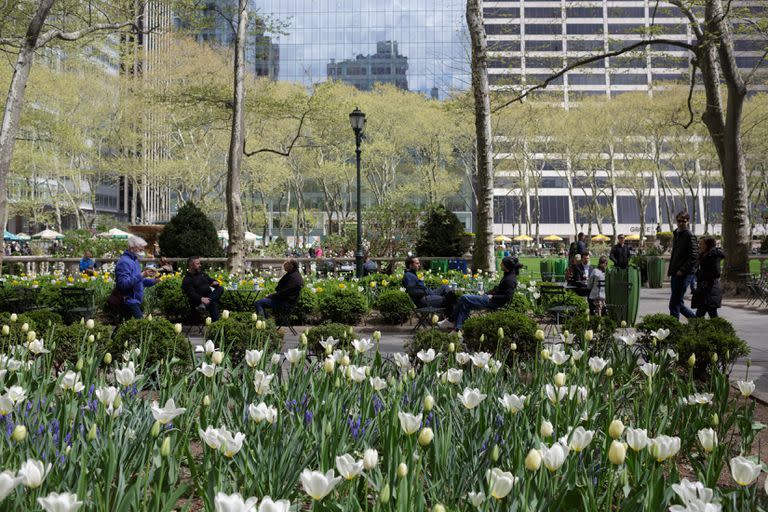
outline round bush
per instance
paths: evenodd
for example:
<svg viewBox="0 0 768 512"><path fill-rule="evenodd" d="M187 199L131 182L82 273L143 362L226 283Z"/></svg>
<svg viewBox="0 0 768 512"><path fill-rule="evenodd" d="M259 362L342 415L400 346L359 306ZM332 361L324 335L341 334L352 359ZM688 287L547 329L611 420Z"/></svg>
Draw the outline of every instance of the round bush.
<svg viewBox="0 0 768 512"><path fill-rule="evenodd" d="M322 320L327 322L348 324L349 325L356 325L368 311L368 307L367 302L364 296L355 290L345 289L336 289L322 294L319 299L319 308Z"/></svg>
<svg viewBox="0 0 768 512"><path fill-rule="evenodd" d="M353 327L345 324L337 323L326 323L312 327L305 332L308 342L308 348L312 353L321 354L326 350L320 345L320 341L324 340L330 337L340 341L336 348L349 349L351 341L357 337Z"/></svg>
<svg viewBox="0 0 768 512"><path fill-rule="evenodd" d="M517 353L529 355L535 353L537 346L535 335L538 325L528 315L501 310L478 316L470 317L464 324L464 342L468 350L495 353L498 346L507 349L512 342L517 343ZM498 329L503 327L504 337L499 343L498 334ZM484 334L484 342L479 340Z"/></svg>
<svg viewBox="0 0 768 512"><path fill-rule="evenodd" d="M695 378L705 380L713 370L713 366L718 365L721 371L726 372L728 367L739 358L749 355L750 349L744 340L738 337L730 323L722 319L692 319L677 342L678 361L680 365L686 365L690 355L695 354L696 361L693 370ZM719 360L713 364L712 357L716 353Z"/></svg>
<svg viewBox="0 0 768 512"><path fill-rule="evenodd" d="M581 314L565 321L564 326L570 333L574 334L576 340L582 343L585 331L592 330L593 334L592 347L607 348L613 344L615 340L614 336L616 328L616 322L611 318L607 316L590 316Z"/></svg>
<svg viewBox="0 0 768 512"><path fill-rule="evenodd" d="M231 313L227 319L221 318L207 326L205 333L205 337L214 341L221 350L228 354L233 365L237 365L243 360L246 350L257 349L261 350L266 349L275 352L281 352L283 343L283 334L271 319L266 321L263 329L256 329L257 324L253 321L251 313Z"/></svg>
<svg viewBox="0 0 768 512"><path fill-rule="evenodd" d="M188 298L181 289L181 278L167 278L162 281L153 287L157 298L156 304L164 316L171 322L181 322L189 318L192 313L192 309Z"/></svg>
<svg viewBox="0 0 768 512"><path fill-rule="evenodd" d="M121 354L128 348L138 347L142 350L141 358L146 358L146 365L151 366L158 362L176 357L182 361L191 362L191 351L189 342L185 336L175 333L173 324L164 318L156 318L150 319L131 319L121 324L115 331L111 340L105 348L115 356Z"/></svg>
<svg viewBox="0 0 768 512"><path fill-rule="evenodd" d="M313 322L318 312L319 302L317 295L308 288L305 287L301 290L299 298L292 314L294 321L297 325L305 325Z"/></svg>
<svg viewBox="0 0 768 512"><path fill-rule="evenodd" d="M59 326L64 324L63 319L61 315L53 311L42 309L25 312L24 316L32 321L35 325L38 338L47 338L47 336L53 326Z"/></svg>
<svg viewBox="0 0 768 512"><path fill-rule="evenodd" d="M527 314L533 310L533 305L530 300L527 296L521 293L515 293L513 296L512 301L503 308L503 310L510 311L523 314Z"/></svg>
<svg viewBox="0 0 768 512"><path fill-rule="evenodd" d="M402 324L410 318L414 309L414 305L408 294L399 290L386 290L379 294L375 306L379 311L385 323L396 324Z"/></svg>
<svg viewBox="0 0 768 512"><path fill-rule="evenodd" d="M664 339L658 348L675 347L678 343L685 327L679 320L668 314L659 313L644 316L641 322L636 325L636 329L638 334L638 342L642 344L646 349L652 349L653 339L650 333L659 329L667 329L670 333L668 337Z"/></svg>
<svg viewBox="0 0 768 512"><path fill-rule="evenodd" d="M87 329L85 325L77 322L68 326L62 325L54 325L52 328L52 341L56 343L53 352L53 359L58 365L67 362L74 364L78 361L78 350L84 353L88 335L93 335L98 346L97 357L101 357L107 347L110 347L110 337L112 333L112 327L95 322L94 329Z"/></svg>
<svg viewBox="0 0 768 512"><path fill-rule="evenodd" d="M405 349L409 356L413 358L419 351L431 348L439 352L447 352L450 343L453 343L456 351L461 351L463 348L462 342L457 333L451 333L442 331L435 329L423 329L416 332L410 340L406 344Z"/></svg>
<svg viewBox="0 0 768 512"><path fill-rule="evenodd" d="M163 255L167 257L181 257L185 258L190 256L211 257L224 257L224 251L219 243L216 228L204 212L192 203L188 202L178 210L177 214L167 224L160 235L159 240Z"/></svg>
<svg viewBox="0 0 768 512"><path fill-rule="evenodd" d="M586 314L589 310L589 306L586 298L580 296L569 290L566 290L564 297L560 296L552 296L542 294L540 301L540 306L543 313L550 307L555 304L573 307L576 315L583 313ZM543 283L539 283L539 287L552 286L560 286Z"/></svg>

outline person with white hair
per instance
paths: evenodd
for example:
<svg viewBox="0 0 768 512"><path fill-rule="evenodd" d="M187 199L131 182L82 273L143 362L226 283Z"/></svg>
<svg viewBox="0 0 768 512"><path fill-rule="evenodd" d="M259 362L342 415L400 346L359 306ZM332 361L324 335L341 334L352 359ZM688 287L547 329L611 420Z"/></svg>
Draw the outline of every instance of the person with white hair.
<svg viewBox="0 0 768 512"><path fill-rule="evenodd" d="M158 282L155 269L149 268L142 270L139 260L139 255L143 253L147 245L146 241L139 237L131 235L127 241L128 247L118 261L115 268L115 289L122 296L121 311L125 317L143 318L141 307L143 299L144 288L152 286Z"/></svg>

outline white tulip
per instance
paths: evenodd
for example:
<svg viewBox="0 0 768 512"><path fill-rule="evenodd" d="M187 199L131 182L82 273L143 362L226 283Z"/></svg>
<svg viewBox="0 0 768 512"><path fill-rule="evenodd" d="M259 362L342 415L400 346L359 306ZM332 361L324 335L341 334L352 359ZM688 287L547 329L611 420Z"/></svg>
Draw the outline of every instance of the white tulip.
<svg viewBox="0 0 768 512"><path fill-rule="evenodd" d="M627 443L635 452L639 452L647 447L650 441L646 429L636 429L629 427L626 430L626 435Z"/></svg>
<svg viewBox="0 0 768 512"><path fill-rule="evenodd" d="M657 373L659 369L659 365L649 362L642 365L640 369L649 379L653 377Z"/></svg>
<svg viewBox="0 0 768 512"><path fill-rule="evenodd" d="M761 471L761 465L749 459L742 456L738 456L730 459L730 468L734 481L741 486L750 486L757 478Z"/></svg>
<svg viewBox="0 0 768 512"><path fill-rule="evenodd" d="M175 324L174 325L174 331L176 334L180 334L182 332L183 328L182 324L181 323L177 323Z"/></svg>
<svg viewBox="0 0 768 512"><path fill-rule="evenodd" d="M689 510L687 507L689 505L693 504L692 510L700 510L706 512L718 510L721 508L702 507L703 504L710 504L714 497L713 490L704 486L702 482L692 482L685 478L678 484L672 484L672 490L676 493L686 506L675 509L682 512Z"/></svg>
<svg viewBox="0 0 768 512"><path fill-rule="evenodd" d="M174 400L170 397L165 404L163 408L159 407L158 401L153 401L151 405L152 414L156 421L163 425L170 423L173 419L182 414L186 411L186 408L177 408Z"/></svg>
<svg viewBox="0 0 768 512"><path fill-rule="evenodd" d="M83 505L83 501L78 501L78 498L76 494L68 493L62 493L60 494L53 492L45 497L38 497L37 500L38 504L47 512L75 512Z"/></svg>
<svg viewBox="0 0 768 512"><path fill-rule="evenodd" d="M637 334L635 333L631 333L626 335L617 337L624 343L624 344L630 347L635 345L637 340Z"/></svg>
<svg viewBox="0 0 768 512"><path fill-rule="evenodd" d="M222 444L221 438L218 430L211 426L208 426L205 431L198 429L199 436L203 442L211 448L215 450L219 450Z"/></svg>
<svg viewBox="0 0 768 512"><path fill-rule="evenodd" d="M256 510L255 507L259 499L255 497L251 497L246 500L238 493L228 495L222 492L218 492L215 496L214 500L215 512L252 512Z"/></svg>
<svg viewBox="0 0 768 512"><path fill-rule="evenodd" d="M103 387L96 389L95 394L100 403L101 403L106 407L112 406L119 396L119 390L113 386Z"/></svg>
<svg viewBox="0 0 768 512"><path fill-rule="evenodd" d="M329 336L326 340L322 340L319 342L320 344L324 349L327 354L331 354L335 345L340 341Z"/></svg>
<svg viewBox="0 0 768 512"><path fill-rule="evenodd" d="M459 384L463 377L463 369L456 369L452 368L447 370L446 375L446 379L449 383L454 384Z"/></svg>
<svg viewBox="0 0 768 512"><path fill-rule="evenodd" d="M142 377L141 375L136 375L134 366L133 362L130 362L121 369L115 369L115 378L118 383L124 387L128 387L134 384L138 379Z"/></svg>
<svg viewBox="0 0 768 512"><path fill-rule="evenodd" d="M84 384L80 380L80 374L72 371L67 371L63 377L60 385L62 389L66 390L70 390L76 393L80 392L85 388Z"/></svg>
<svg viewBox="0 0 768 512"><path fill-rule="evenodd" d="M345 454L335 457L336 467L340 475L344 477L347 480L351 480L362 474L364 463L362 460L356 461L350 454Z"/></svg>
<svg viewBox="0 0 768 512"><path fill-rule="evenodd" d="M565 373L559 372L557 373L556 373L553 379L554 382L557 387L561 387L565 385L566 377Z"/></svg>
<svg viewBox="0 0 768 512"><path fill-rule="evenodd" d="M512 473L503 471L499 468L494 468L486 471L486 478L489 484L489 494L498 500L505 498L511 491L518 478L512 475Z"/></svg>
<svg viewBox="0 0 768 512"><path fill-rule="evenodd" d="M29 343L28 348L31 353L37 355L51 352L44 348L44 344L42 340L34 340Z"/></svg>
<svg viewBox="0 0 768 512"><path fill-rule="evenodd" d="M227 319L229 318L230 314L229 310L226 310L226 309L221 312L221 318L226 320Z"/></svg>
<svg viewBox="0 0 768 512"><path fill-rule="evenodd" d="M267 374L262 371L255 371L254 374L254 384L257 395L263 395L267 394L271 391L270 386L272 379L273 381L274 375L272 374Z"/></svg>
<svg viewBox="0 0 768 512"><path fill-rule="evenodd" d="M561 350L553 350L550 355L550 359L555 365L559 366L563 364L569 360L570 356Z"/></svg>
<svg viewBox="0 0 768 512"><path fill-rule="evenodd" d="M540 433L541 437L546 438L552 436L554 429L552 423L547 420L543 420L540 427Z"/></svg>
<svg viewBox="0 0 768 512"><path fill-rule="evenodd" d="M6 395L14 404L18 404L22 402L26 399L26 392L23 387L16 385L9 387L5 387Z"/></svg>
<svg viewBox="0 0 768 512"><path fill-rule="evenodd" d="M543 465L551 472L557 471L563 464L569 452L568 448L559 442L552 444L552 447L548 447L542 443L539 450L541 454Z"/></svg>
<svg viewBox="0 0 768 512"><path fill-rule="evenodd" d="M324 474L318 471L312 471L308 469L304 469L300 475L300 480L304 490L312 499L319 501L326 497L343 478L335 476L333 468Z"/></svg>
<svg viewBox="0 0 768 512"><path fill-rule="evenodd" d="M280 354L279 354L276 353L271 356L271 360L270 361L272 365L278 365L280 364L281 358Z"/></svg>
<svg viewBox="0 0 768 512"><path fill-rule="evenodd" d="M324 371L328 374L332 374L334 372L336 363L333 357L332 356L328 356L324 361L323 366Z"/></svg>
<svg viewBox="0 0 768 512"><path fill-rule="evenodd" d="M283 500L273 501L270 496L264 496L260 504L259 505L258 512L289 512L290 508L290 502L287 500Z"/></svg>
<svg viewBox="0 0 768 512"><path fill-rule="evenodd" d="M465 388L462 394L457 395L459 400L465 408L469 409L473 409L479 405L488 395L481 393L478 388Z"/></svg>
<svg viewBox="0 0 768 512"><path fill-rule="evenodd" d="M573 349L571 352L571 359L574 361L579 361L585 352L583 350L579 350Z"/></svg>
<svg viewBox="0 0 768 512"><path fill-rule="evenodd" d="M661 435L657 437L649 440L648 450L657 462L662 462L675 456L680 451L680 437Z"/></svg>
<svg viewBox="0 0 768 512"><path fill-rule="evenodd" d="M683 399L683 403L689 405L705 405L711 403L714 396L714 394L710 393L695 393Z"/></svg>
<svg viewBox="0 0 768 512"><path fill-rule="evenodd" d="M376 344L370 339L357 339L352 341L352 345L355 349L357 353L361 354L366 352L373 348Z"/></svg>
<svg viewBox="0 0 768 512"><path fill-rule="evenodd" d="M484 352L480 352L474 354L469 357L471 361L474 366L482 369L486 367L491 359L491 354ZM457 359L458 361L458 354Z"/></svg>
<svg viewBox="0 0 768 512"><path fill-rule="evenodd" d="M377 377L370 377L369 381L371 385L376 391L380 391L386 388L387 387L387 383L384 379Z"/></svg>
<svg viewBox="0 0 768 512"><path fill-rule="evenodd" d="M718 444L718 440L717 433L711 428L706 428L698 431L697 434L700 443L703 449L708 453L713 451Z"/></svg>
<svg viewBox="0 0 768 512"><path fill-rule="evenodd" d="M652 331L651 330L650 335L655 338L659 341L661 341L668 337L670 333L670 329L665 329L661 328L656 331Z"/></svg>
<svg viewBox="0 0 768 512"><path fill-rule="evenodd" d="M260 351L255 349L253 350L245 350L245 360L247 365L252 368L256 367L262 358L265 351Z"/></svg>
<svg viewBox="0 0 768 512"><path fill-rule="evenodd" d="M223 362L224 356L223 352L219 351L215 351L211 356L211 360L214 366L215 365L219 365Z"/></svg>
<svg viewBox="0 0 768 512"><path fill-rule="evenodd" d="M570 449L576 452L580 452L590 444L594 435L594 431L590 430L586 430L581 426L579 426L571 432L569 444L568 445Z"/></svg>
<svg viewBox="0 0 768 512"><path fill-rule="evenodd" d="M434 349L430 348L427 350L422 350L417 353L417 357L426 364L433 362L437 355Z"/></svg>
<svg viewBox="0 0 768 512"><path fill-rule="evenodd" d="M623 443L617 440L613 440L610 445L608 454L608 458L611 463L615 465L620 465L624 463L626 456L626 444Z"/></svg>
<svg viewBox="0 0 768 512"><path fill-rule="evenodd" d="M274 424L277 418L278 410L273 406L267 406L264 402L260 402L258 405L250 404L248 410L251 420L258 424L264 421L270 424Z"/></svg>
<svg viewBox="0 0 768 512"><path fill-rule="evenodd" d="M369 471L376 467L378 463L378 453L376 449L370 448L364 451L363 458L363 466L365 470Z"/></svg>
<svg viewBox="0 0 768 512"><path fill-rule="evenodd" d="M408 355L400 353L394 353L394 359L397 366L405 371L410 367L410 361Z"/></svg>
<svg viewBox="0 0 768 512"><path fill-rule="evenodd" d="M288 350L285 354L286 358L291 365L298 364L304 360L304 351L297 348L293 348Z"/></svg>
<svg viewBox="0 0 768 512"><path fill-rule="evenodd" d="M623 423L618 419L614 419L609 425L608 432L611 438L616 439L620 438L624 431L625 427Z"/></svg>
<svg viewBox="0 0 768 512"><path fill-rule="evenodd" d="M524 395L518 396L514 394L507 394L505 393L502 397L497 399L504 409L511 414L515 414L523 409L525 405L526 396Z"/></svg>
<svg viewBox="0 0 768 512"><path fill-rule="evenodd" d="M21 466L18 472L18 476L22 478L22 482L26 487L34 489L40 486L51 469L51 463L46 464L41 461L32 459L27 459Z"/></svg>
<svg viewBox="0 0 768 512"><path fill-rule="evenodd" d="M737 381L737 385L742 396L746 398L750 396L754 392L755 388L755 383L752 381Z"/></svg>
<svg viewBox="0 0 768 512"><path fill-rule="evenodd" d="M366 373L368 370L368 366L358 366L350 364L347 369L347 377L356 383L362 383L366 378Z"/></svg>
<svg viewBox="0 0 768 512"><path fill-rule="evenodd" d="M85 324L87 329L93 329L95 325L95 323L93 319L88 319Z"/></svg>
<svg viewBox="0 0 768 512"><path fill-rule="evenodd" d="M0 473L0 502L2 502L18 485L22 483L23 477L19 476L15 476L12 471L7 470Z"/></svg>
<svg viewBox="0 0 768 512"><path fill-rule="evenodd" d="M456 354L456 360L458 364L463 365L469 363L471 360L471 356L467 353L464 352L460 352Z"/></svg>
<svg viewBox="0 0 768 512"><path fill-rule="evenodd" d="M592 357L588 360L588 364L591 371L596 374L601 372L605 367L608 363L608 361L599 357Z"/></svg>
<svg viewBox="0 0 768 512"><path fill-rule="evenodd" d="M217 372L222 369L213 364L209 364L202 362L200 367L196 370L201 373L208 378L212 378Z"/></svg>
<svg viewBox="0 0 768 512"><path fill-rule="evenodd" d="M237 432L233 434L226 429L226 427L220 427L219 431L219 435L221 442L220 450L226 457L231 458L241 450L245 436L243 433Z"/></svg>
<svg viewBox="0 0 768 512"><path fill-rule="evenodd" d="M422 414L414 415L400 411L399 410L398 415L401 427L405 434L410 435L418 431L421 425L422 419Z"/></svg>
<svg viewBox="0 0 768 512"><path fill-rule="evenodd" d="M468 498L471 504L476 508L480 509L485 501L486 496L483 491L475 492L468 492Z"/></svg>
<svg viewBox="0 0 768 512"><path fill-rule="evenodd" d="M0 395L0 415L4 416L9 414L13 410L15 406L12 400L8 396L4 394L5 395Z"/></svg>
<svg viewBox="0 0 768 512"><path fill-rule="evenodd" d="M568 388L563 386L555 388L550 384L545 384L545 392L548 399L554 404L559 402L566 396L568 392Z"/></svg>

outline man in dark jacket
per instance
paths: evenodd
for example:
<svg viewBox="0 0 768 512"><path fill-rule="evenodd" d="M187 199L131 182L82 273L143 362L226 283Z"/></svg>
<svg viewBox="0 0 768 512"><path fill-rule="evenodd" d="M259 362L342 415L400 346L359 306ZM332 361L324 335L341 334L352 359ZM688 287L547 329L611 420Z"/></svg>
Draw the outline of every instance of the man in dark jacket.
<svg viewBox="0 0 768 512"><path fill-rule="evenodd" d="M423 280L419 278L417 274L421 266L419 258L414 256L410 256L405 260L406 270L402 282L402 284L409 296L417 307L445 307L448 318L452 316L452 311L455 300L455 294L449 287L444 285L432 290L426 286Z"/></svg>
<svg viewBox="0 0 768 512"><path fill-rule="evenodd" d="M507 256L501 260L501 269L503 272L503 276L498 286L492 289L485 295L466 294L460 297L456 308L456 321L454 326L447 320L439 323L439 327L454 327L456 331L462 329L464 321L469 317L471 310L476 309L497 309L503 307L512 301L514 295L518 284L517 280L517 276L522 265L519 263L517 258Z"/></svg>
<svg viewBox="0 0 768 512"><path fill-rule="evenodd" d="M723 292L720 284L721 268L721 262L725 257L725 253L717 247L715 239L711 237L706 237L699 241L699 265L696 273L697 287L693 293L692 308L696 308L696 317L703 317L709 313L710 319L718 316L718 310L721 306Z"/></svg>
<svg viewBox="0 0 768 512"><path fill-rule="evenodd" d="M211 318L213 322L219 319L219 302L224 290L218 281L210 277L202 271L201 263L198 256L192 256L187 259L187 272L182 282L182 290L188 298L192 307L196 309L201 315L208 314Z"/></svg>
<svg viewBox="0 0 768 512"><path fill-rule="evenodd" d="M573 262L566 271L566 280L569 287L573 288L575 293L585 297L589 295L589 290L587 287L587 282L591 276L592 272L592 268L590 264L590 252L586 251L580 258L574 258Z"/></svg>
<svg viewBox="0 0 768 512"><path fill-rule="evenodd" d="M625 245L625 238L623 234L617 236L617 244L612 249L610 255L610 259L613 263L615 268L623 269L627 269L629 265L629 261L631 257L631 248Z"/></svg>
<svg viewBox="0 0 768 512"><path fill-rule="evenodd" d="M290 258L284 262L283 267L286 273L280 279L276 287L275 292L257 301L255 305L257 314L265 319L267 315L264 308L269 308L273 310L286 308L295 305L299 298L300 292L304 285L303 279L299 271L299 266L297 260Z"/></svg>
<svg viewBox="0 0 768 512"><path fill-rule="evenodd" d="M671 315L678 319L681 313L688 318L694 317L695 313L684 304L685 291L690 287L697 267L698 245L696 238L689 229L688 225L690 217L686 211L677 213L676 220L678 227L673 233L673 244L668 271L668 275L671 279L671 294L669 304L669 310Z"/></svg>
<svg viewBox="0 0 768 512"><path fill-rule="evenodd" d="M144 239L131 235L128 239L128 248L119 259L115 267L115 287L121 298L121 313L126 317L143 318L141 307L143 299L144 288L152 286L159 281L155 278L156 273L154 269L142 269L137 257L145 251L147 243Z"/></svg>

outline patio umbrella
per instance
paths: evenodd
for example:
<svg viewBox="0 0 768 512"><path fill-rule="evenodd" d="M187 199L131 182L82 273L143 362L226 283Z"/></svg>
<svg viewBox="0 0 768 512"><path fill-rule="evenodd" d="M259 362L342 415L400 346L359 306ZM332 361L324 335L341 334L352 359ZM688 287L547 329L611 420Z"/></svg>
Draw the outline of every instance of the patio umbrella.
<svg viewBox="0 0 768 512"><path fill-rule="evenodd" d="M32 239L49 240L59 240L64 238L64 235L55 231L48 229L42 231L33 235L32 234Z"/></svg>
<svg viewBox="0 0 768 512"><path fill-rule="evenodd" d="M4 240L7 241L20 241L21 239L17 236L10 232L6 230L4 232Z"/></svg>
<svg viewBox="0 0 768 512"><path fill-rule="evenodd" d="M260 236L248 231L246 231L244 235L245 241L252 242L263 239L262 238L262 236Z"/></svg>
<svg viewBox="0 0 768 512"><path fill-rule="evenodd" d="M25 233L17 233L16 236L19 240L30 240L31 238L30 236Z"/></svg>
<svg viewBox="0 0 768 512"><path fill-rule="evenodd" d="M527 235L519 235L515 237L514 236L514 241L533 241L533 238Z"/></svg>
<svg viewBox="0 0 768 512"><path fill-rule="evenodd" d="M556 235L550 235L543 238L544 241L561 241L564 240L560 237Z"/></svg>
<svg viewBox="0 0 768 512"><path fill-rule="evenodd" d="M607 241L611 239L607 236L602 234L599 234L592 237L592 241Z"/></svg>
<svg viewBox="0 0 768 512"><path fill-rule="evenodd" d="M639 241L640 239L640 235L638 234L632 234L625 237L625 240L630 241Z"/></svg>
<svg viewBox="0 0 768 512"><path fill-rule="evenodd" d="M113 228L106 232L100 233L99 232L98 236L103 238L122 239L127 239L130 235L130 233L121 230L116 228Z"/></svg>
<svg viewBox="0 0 768 512"><path fill-rule="evenodd" d="M495 243L496 242L501 243L511 242L512 240L508 237L504 235L499 235L494 238Z"/></svg>
<svg viewBox="0 0 768 512"><path fill-rule="evenodd" d="M217 233L219 239L224 240L228 240L229 238L228 231L226 230L219 230Z"/></svg>

